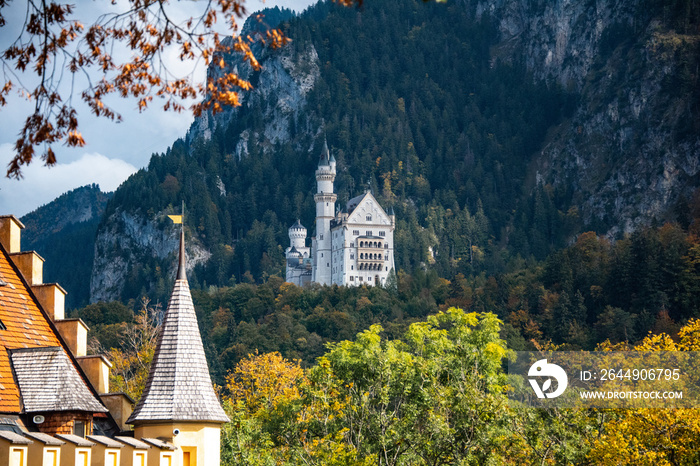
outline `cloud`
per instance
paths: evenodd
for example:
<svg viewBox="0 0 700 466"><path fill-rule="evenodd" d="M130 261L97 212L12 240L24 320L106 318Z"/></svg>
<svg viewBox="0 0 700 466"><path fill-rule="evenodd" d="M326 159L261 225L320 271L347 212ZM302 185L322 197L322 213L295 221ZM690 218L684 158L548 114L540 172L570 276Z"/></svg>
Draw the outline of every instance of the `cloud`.
<svg viewBox="0 0 700 466"><path fill-rule="evenodd" d="M120 159L111 159L99 153L86 153L76 160L69 163L60 163L50 168L42 165L40 161L35 162L23 169L24 178L20 180L8 179L4 177L0 179L0 215L13 214L19 217L39 207L50 202L65 192L79 187L94 183L99 185L102 191L113 191L125 180L138 169L134 166ZM11 144L1 144L0 149L0 161L5 168L13 155Z"/></svg>

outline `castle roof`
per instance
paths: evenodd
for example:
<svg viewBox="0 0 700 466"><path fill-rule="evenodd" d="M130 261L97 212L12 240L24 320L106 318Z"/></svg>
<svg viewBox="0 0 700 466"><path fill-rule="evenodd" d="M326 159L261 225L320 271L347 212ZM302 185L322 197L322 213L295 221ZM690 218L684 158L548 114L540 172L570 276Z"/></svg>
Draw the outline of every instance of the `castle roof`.
<svg viewBox="0 0 700 466"><path fill-rule="evenodd" d="M366 197L372 194L368 191L363 194L355 197L351 199L347 202L347 211L348 213L352 213L352 212L365 198Z"/></svg>
<svg viewBox="0 0 700 466"><path fill-rule="evenodd" d="M301 257L303 256L293 245L287 254L289 256L293 254L297 256L297 257Z"/></svg>
<svg viewBox="0 0 700 466"><path fill-rule="evenodd" d="M327 142L324 138L324 143L321 154L320 163L319 161L319 166L325 166L329 165L330 159L329 151L327 143ZM333 161L335 160L334 158Z"/></svg>
<svg viewBox="0 0 700 466"><path fill-rule="evenodd" d="M297 219L297 221L290 227L290 231L292 229L305 229L303 230L307 229L301 224L299 219Z"/></svg>
<svg viewBox="0 0 700 466"><path fill-rule="evenodd" d="M142 397L126 423L141 424L157 421L196 421L229 422L214 392L203 348L201 337L185 271L184 230L180 238L180 258L177 277L161 329L149 375Z"/></svg>

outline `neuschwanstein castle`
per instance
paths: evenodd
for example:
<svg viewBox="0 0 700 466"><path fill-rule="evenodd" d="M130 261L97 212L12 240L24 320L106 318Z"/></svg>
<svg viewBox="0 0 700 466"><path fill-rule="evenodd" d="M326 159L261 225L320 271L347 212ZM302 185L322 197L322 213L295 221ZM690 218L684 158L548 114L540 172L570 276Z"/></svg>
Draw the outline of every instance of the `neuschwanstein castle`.
<svg viewBox="0 0 700 466"><path fill-rule="evenodd" d="M316 204L316 236L311 238L311 248L306 246L307 229L298 221L289 228L290 247L286 251L286 281L301 286L311 281L321 284L354 285L383 285L394 268L394 241L395 217L392 209L386 212L369 191L348 201L346 208L336 212L335 204L337 199L333 185L336 174L336 161L324 143L320 162L316 171L317 193L314 197Z"/></svg>

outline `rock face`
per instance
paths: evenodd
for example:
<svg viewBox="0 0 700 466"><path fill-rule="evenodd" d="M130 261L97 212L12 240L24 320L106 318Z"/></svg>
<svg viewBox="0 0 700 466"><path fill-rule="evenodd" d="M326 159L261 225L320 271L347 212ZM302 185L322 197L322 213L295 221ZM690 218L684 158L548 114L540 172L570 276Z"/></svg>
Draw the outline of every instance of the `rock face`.
<svg viewBox="0 0 700 466"><path fill-rule="evenodd" d="M22 236L22 250L35 250L45 259L44 268L44 282L59 282L68 292L65 303L69 309L87 305L89 298L89 278L92 268L95 235L101 218L111 194L101 192L96 184L75 189L62 195L50 203L39 208L21 218L25 226Z"/></svg>
<svg viewBox="0 0 700 466"><path fill-rule="evenodd" d="M693 127L689 102L693 100L693 86L677 82L686 67L697 66L698 36L678 34L664 27L645 10L644 2L604 0L581 2L566 0L544 1L516 1L494 0L477 4L477 15L489 14L497 22L502 41L493 53L494 59L523 60L536 78L556 83L579 94L579 104L572 118L553 130L547 144L532 162L537 181L553 185L569 192L573 204L580 209L584 224L607 232L611 236L627 233L656 219L664 220L681 195L689 195L700 172L700 135Z"/></svg>
<svg viewBox="0 0 700 466"><path fill-rule="evenodd" d="M98 232L95 242L95 256L90 284L90 302L117 300L121 298L125 278L134 265L145 258L167 259L171 269L165 276L174 276L178 249L179 228L169 225L162 225L150 218L133 212L127 212L117 209L105 222ZM191 271L196 265L207 261L211 255L195 241L189 241L187 245L187 270ZM165 218L165 213L154 215L154 218Z"/></svg>
<svg viewBox="0 0 700 466"><path fill-rule="evenodd" d="M269 149L272 145L290 140L292 126L305 106L308 93L313 87L320 75L317 51L310 42L299 51L296 46L289 46L278 49L263 48L257 42L253 48L255 55L262 67L261 71L255 71L248 62L241 61L239 57L227 56L227 63L237 63L234 70L241 78L254 83L254 90L240 94L241 107L227 109L215 115L209 111L193 122L188 135L189 140L194 141L200 138L209 139L216 128L220 127L225 128L236 121L242 113L257 112L265 123L265 130L261 133L252 133L244 129L240 134L236 154L239 158L249 154L249 144L257 144L264 150ZM253 19L249 19L243 29L243 36L255 30L257 24ZM209 76L214 78L222 70L210 67Z"/></svg>

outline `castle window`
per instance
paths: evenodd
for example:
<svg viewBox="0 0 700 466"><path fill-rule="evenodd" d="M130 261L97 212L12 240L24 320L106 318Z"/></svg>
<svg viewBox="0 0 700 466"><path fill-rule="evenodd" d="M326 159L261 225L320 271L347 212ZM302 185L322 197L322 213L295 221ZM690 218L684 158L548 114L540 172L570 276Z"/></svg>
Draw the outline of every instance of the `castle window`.
<svg viewBox="0 0 700 466"><path fill-rule="evenodd" d="M354 266L352 264L351 266L351 270L354 270Z"/></svg>
<svg viewBox="0 0 700 466"><path fill-rule="evenodd" d="M372 236L372 231L366 231L366 236Z"/></svg>
<svg viewBox="0 0 700 466"><path fill-rule="evenodd" d="M379 234L380 237L384 237L385 236L385 232L384 231L380 231Z"/></svg>
<svg viewBox="0 0 700 466"><path fill-rule="evenodd" d="M349 277L350 281L354 281L354 276L351 276Z"/></svg>
<svg viewBox="0 0 700 466"><path fill-rule="evenodd" d="M371 215L367 215L366 217L366 221L372 221L372 217Z"/></svg>
<svg viewBox="0 0 700 466"><path fill-rule="evenodd" d="M363 281L363 277L361 275L359 278L359 281Z"/></svg>
<svg viewBox="0 0 700 466"><path fill-rule="evenodd" d="M320 234L320 240L323 240L323 234Z"/></svg>
<svg viewBox="0 0 700 466"><path fill-rule="evenodd" d="M388 243L385 243L384 246L385 249L388 249Z"/></svg>

